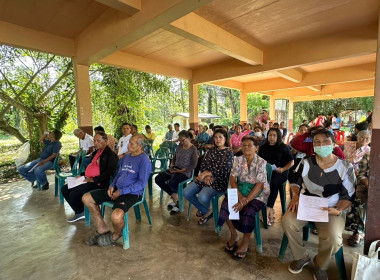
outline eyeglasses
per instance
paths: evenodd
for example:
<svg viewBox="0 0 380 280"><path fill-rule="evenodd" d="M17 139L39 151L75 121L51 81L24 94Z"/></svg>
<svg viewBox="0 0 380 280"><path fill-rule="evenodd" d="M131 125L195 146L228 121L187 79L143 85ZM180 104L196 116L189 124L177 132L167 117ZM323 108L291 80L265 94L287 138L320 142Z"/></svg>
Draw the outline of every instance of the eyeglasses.
<svg viewBox="0 0 380 280"><path fill-rule="evenodd" d="M178 138L179 142L184 142L189 138L181 138L183 139L179 139Z"/></svg>

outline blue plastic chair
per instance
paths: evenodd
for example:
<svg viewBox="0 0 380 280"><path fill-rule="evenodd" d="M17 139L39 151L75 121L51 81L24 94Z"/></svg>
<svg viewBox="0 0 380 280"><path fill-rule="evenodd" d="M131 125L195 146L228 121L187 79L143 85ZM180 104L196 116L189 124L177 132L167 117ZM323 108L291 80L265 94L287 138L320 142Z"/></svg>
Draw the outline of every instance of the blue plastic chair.
<svg viewBox="0 0 380 280"><path fill-rule="evenodd" d="M47 170L55 170L58 165L59 168L59 155L58 153L54 160L53 165ZM41 186L39 182L37 180L37 190L39 191L41 190ZM56 183L56 180L55 181Z"/></svg>
<svg viewBox="0 0 380 280"><path fill-rule="evenodd" d="M59 191L60 197L60 204L64 204L64 198L62 193L61 190L65 182L68 177L74 177L84 172L84 159L86 155L86 151L81 151L76 158L72 169L71 172L61 172L60 166L58 164L55 168L56 171L55 176L55 197L57 197ZM80 164L78 163L81 162Z"/></svg>
<svg viewBox="0 0 380 280"><path fill-rule="evenodd" d="M345 264L343 250L343 246L342 246L335 255L336 264L337 266L340 279L345 280L347 279L347 276ZM288 239L285 233L284 233L279 253L278 258L281 262L284 259L286 250L288 245ZM303 227L303 240L307 242L310 236L310 229L316 229L315 223L313 222L309 222L308 224Z"/></svg>
<svg viewBox="0 0 380 280"><path fill-rule="evenodd" d="M153 189L153 176L162 172L164 172L167 168L169 156L170 152L168 148L163 147L158 149L155 154L154 157L152 164L152 170L148 180L149 197L152 198L153 194L152 187ZM156 167L157 163L161 163L159 167Z"/></svg>
<svg viewBox="0 0 380 280"><path fill-rule="evenodd" d="M178 190L177 192L178 196L179 208L180 212L183 212L184 210L184 205L183 190L186 185L187 187L187 184L193 181L194 175L194 170L193 170L190 178L185 180L178 184ZM160 197L160 204L162 204L163 194L163 190L161 190Z"/></svg>
<svg viewBox="0 0 380 280"><path fill-rule="evenodd" d="M139 205L143 203L148 220L148 221L151 227L152 225L151 217L148 205L145 198L145 193L146 187L144 190L142 199L138 202L133 205L134 210L136 218L137 221L141 221L141 215ZM124 217L125 225L122 232L123 240L123 248L125 249L130 249L129 231L128 216L128 212L125 212ZM105 209L107 207L113 208L112 207L114 206L114 202L110 201L106 201L108 202L103 202L101 206L101 214L104 219ZM86 226L90 226L91 222L90 212L89 211L87 207L85 207L85 222Z"/></svg>

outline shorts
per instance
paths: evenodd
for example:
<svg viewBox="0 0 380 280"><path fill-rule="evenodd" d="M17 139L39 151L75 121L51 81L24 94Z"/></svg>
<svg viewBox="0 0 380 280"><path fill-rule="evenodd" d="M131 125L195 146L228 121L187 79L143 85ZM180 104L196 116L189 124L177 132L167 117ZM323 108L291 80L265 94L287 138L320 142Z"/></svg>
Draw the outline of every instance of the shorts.
<svg viewBox="0 0 380 280"><path fill-rule="evenodd" d="M130 194L121 195L115 200L111 200L107 193L108 189L109 188L103 188L105 189L100 189L91 191L90 193L96 204L100 205L104 202L108 201L110 202L114 202L113 210L117 208L122 210L126 212L136 203L142 200L142 195L138 195Z"/></svg>

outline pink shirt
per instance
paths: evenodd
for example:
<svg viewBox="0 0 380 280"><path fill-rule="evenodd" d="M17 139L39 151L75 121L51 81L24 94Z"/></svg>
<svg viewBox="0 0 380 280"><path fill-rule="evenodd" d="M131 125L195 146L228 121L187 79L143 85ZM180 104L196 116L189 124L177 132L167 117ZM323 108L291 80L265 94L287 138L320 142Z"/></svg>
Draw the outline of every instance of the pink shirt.
<svg viewBox="0 0 380 280"><path fill-rule="evenodd" d="M91 162L88 166L85 171L85 176L88 177L96 177L100 175L100 162L99 158L101 155L103 151L104 150L99 150L94 157Z"/></svg>
<svg viewBox="0 0 380 280"><path fill-rule="evenodd" d="M240 147L242 144L242 139L245 135L242 133L239 134L241 135L237 135L235 132L234 134L232 134L230 142L231 147Z"/></svg>

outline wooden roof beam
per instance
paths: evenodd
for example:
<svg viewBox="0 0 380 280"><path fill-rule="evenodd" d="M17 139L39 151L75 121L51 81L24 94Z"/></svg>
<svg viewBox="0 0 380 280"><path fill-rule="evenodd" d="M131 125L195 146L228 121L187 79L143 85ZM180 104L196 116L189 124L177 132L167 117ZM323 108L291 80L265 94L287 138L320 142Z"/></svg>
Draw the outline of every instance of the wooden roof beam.
<svg viewBox="0 0 380 280"><path fill-rule="evenodd" d="M0 21L0 43L3 44L27 49L69 57L73 57L75 55L74 40L31 29L12 24L4 21Z"/></svg>
<svg viewBox="0 0 380 280"><path fill-rule="evenodd" d="M173 22L165 28L166 30L193 41L241 61L252 65L263 64L263 51L250 44L200 16L194 13L191 13Z"/></svg>
<svg viewBox="0 0 380 280"><path fill-rule="evenodd" d="M300 71L296 69L283 69L285 70L281 70L275 71L276 74L285 79L295 83L300 83L303 79L303 73Z"/></svg>
<svg viewBox="0 0 380 280"><path fill-rule="evenodd" d="M234 89L238 90L242 90L243 88L243 83L231 80L227 80L225 81L221 81L209 83L211 85L213 85L226 88Z"/></svg>
<svg viewBox="0 0 380 280"><path fill-rule="evenodd" d="M364 26L352 29L339 33L317 38L303 40L272 48L266 49L264 55L264 64L253 66L234 59L218 63L200 68L193 71L193 79L195 83L204 83L214 81L229 79L261 72L274 71L292 68L335 60L363 55L376 53L377 47L377 24L369 26Z"/></svg>
<svg viewBox="0 0 380 280"><path fill-rule="evenodd" d="M163 1L151 0L144 0L142 3L141 11L132 16L128 16L113 9L110 9L105 12L91 24L75 39L77 62L83 65L89 65L96 62L117 51L123 49L128 45L150 34L155 31L168 25L172 22L195 10L212 1L213 0L199 0L195 1L181 0L167 0Z"/></svg>
<svg viewBox="0 0 380 280"><path fill-rule="evenodd" d="M260 92L282 90L288 89L323 85L350 82L354 81L369 80L374 79L374 75L376 67L376 63L368 63L366 64L358 65L326 70L307 73L304 74L302 82L296 83L282 79L283 78L276 78L258 81L246 83L244 83L243 87L243 91L248 92Z"/></svg>
<svg viewBox="0 0 380 280"><path fill-rule="evenodd" d="M322 100L339 99L350 98L363 97L367 97L374 96L374 90L362 90L364 91L351 92L345 93L347 92L340 93L336 93L327 95L323 95L304 97L296 97L292 98L292 102L297 102L313 101Z"/></svg>
<svg viewBox="0 0 380 280"><path fill-rule="evenodd" d="M141 0L94 0L96 1L112 8L119 11L131 16L135 14L141 10Z"/></svg>
<svg viewBox="0 0 380 280"><path fill-rule="evenodd" d="M319 86L307 86L307 88L312 90L316 92L320 92L322 90L322 86L321 85Z"/></svg>
<svg viewBox="0 0 380 280"><path fill-rule="evenodd" d="M190 80L192 76L192 70L190 69L172 65L151 59L146 58L130 54L120 51L118 51L102 59L99 63L110 65L117 67L132 69L139 71L151 73L156 74L183 79Z"/></svg>

